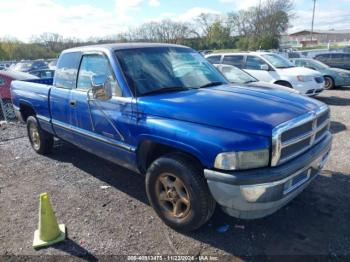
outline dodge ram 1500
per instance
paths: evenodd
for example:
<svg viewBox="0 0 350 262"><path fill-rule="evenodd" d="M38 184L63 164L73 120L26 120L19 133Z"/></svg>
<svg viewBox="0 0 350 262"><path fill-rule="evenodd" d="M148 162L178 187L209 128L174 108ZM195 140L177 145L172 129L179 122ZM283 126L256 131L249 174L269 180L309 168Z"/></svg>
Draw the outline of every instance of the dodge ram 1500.
<svg viewBox="0 0 350 262"><path fill-rule="evenodd" d="M272 213L297 196L318 174L328 158L331 145L330 116L328 107L320 101L281 90L272 90L267 88L230 84L219 71L194 50L184 46L165 44L114 44L74 48L61 52L52 84L47 85L22 81L14 81L11 88L13 103L17 116L27 122L28 137L34 150L41 154L50 153L56 136L85 150L144 175L147 195L150 203L162 220L176 230L193 230L204 224L212 215L216 204L220 205L226 213L236 217L250 219L263 217Z"/></svg>

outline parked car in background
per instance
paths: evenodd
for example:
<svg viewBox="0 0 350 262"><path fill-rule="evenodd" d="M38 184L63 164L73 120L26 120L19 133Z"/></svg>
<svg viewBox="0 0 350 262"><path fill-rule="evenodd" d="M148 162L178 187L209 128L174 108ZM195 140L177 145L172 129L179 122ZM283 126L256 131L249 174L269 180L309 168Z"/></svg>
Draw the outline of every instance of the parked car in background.
<svg viewBox="0 0 350 262"><path fill-rule="evenodd" d="M252 87L242 85L238 88L231 84L205 59L194 50L183 46L167 44L125 43L82 47L66 50L60 55L54 80L48 85L15 81L11 85L14 107L19 118L26 121L29 139L34 151L41 154L49 153L53 146L54 135L101 157L144 175L146 191L150 203L161 219L172 228L184 231L197 229L209 220L218 204L230 215L240 218L252 219L266 216L273 213L293 199L315 179L328 159L331 146L332 136L329 130L330 118L328 106L317 100L291 93Z"/></svg>
<svg viewBox="0 0 350 262"><path fill-rule="evenodd" d="M54 76L55 70L47 69L41 69L39 70L33 70L28 72L28 73L36 76L42 79L47 78L53 78Z"/></svg>
<svg viewBox="0 0 350 262"><path fill-rule="evenodd" d="M304 58L299 58L297 59L291 59L291 60L296 66L300 67L304 67L319 71L323 76L325 80L325 89L331 89L338 86L349 86L350 84L350 71L348 70L338 68L334 68L327 65L317 60Z"/></svg>
<svg viewBox="0 0 350 262"><path fill-rule="evenodd" d="M344 69L349 70L350 70L350 53L322 53L324 54L319 54L314 57L314 59L318 60L331 67Z"/></svg>
<svg viewBox="0 0 350 262"><path fill-rule="evenodd" d="M225 77L229 81L234 84L245 85L252 87L256 87L260 88L271 89L281 90L285 91L299 94L299 91L298 91L294 89L283 86L260 81L252 76L248 73L236 67L231 65L219 64L214 64L214 65Z"/></svg>
<svg viewBox="0 0 350 262"><path fill-rule="evenodd" d="M15 119L15 113L13 109L11 98L10 87L12 81L15 80L27 80L38 79L37 77L29 74L15 71L0 71L0 98L2 99L4 112L3 112L6 116L6 118L10 120Z"/></svg>
<svg viewBox="0 0 350 262"><path fill-rule="evenodd" d="M313 96L318 94L324 90L324 79L320 73L314 70L300 67L295 67L291 62L277 54L269 52L249 52L247 53L236 53L210 54L206 56L208 61L214 64L227 64L232 65L244 70L259 80L270 83L284 86L295 89L304 95Z"/></svg>
<svg viewBox="0 0 350 262"><path fill-rule="evenodd" d="M52 70L56 70L57 64L57 59L53 60L48 63L48 68Z"/></svg>
<svg viewBox="0 0 350 262"><path fill-rule="evenodd" d="M27 72L35 70L44 69L48 69L48 67L47 63L43 60L35 60L33 61L22 61L15 64L11 66L11 70L16 71Z"/></svg>

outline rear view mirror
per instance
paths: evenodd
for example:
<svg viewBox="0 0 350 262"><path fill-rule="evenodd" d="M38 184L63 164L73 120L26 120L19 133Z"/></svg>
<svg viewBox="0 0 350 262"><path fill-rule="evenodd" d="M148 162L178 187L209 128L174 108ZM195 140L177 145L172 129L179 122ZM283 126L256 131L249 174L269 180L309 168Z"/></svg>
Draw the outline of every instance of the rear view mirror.
<svg viewBox="0 0 350 262"><path fill-rule="evenodd" d="M268 71L269 70L269 66L266 64L262 64L260 67L261 70Z"/></svg>
<svg viewBox="0 0 350 262"><path fill-rule="evenodd" d="M91 82L93 99L104 100L102 101L108 100L112 98L112 89L111 84L107 76L103 75L93 75L91 78Z"/></svg>

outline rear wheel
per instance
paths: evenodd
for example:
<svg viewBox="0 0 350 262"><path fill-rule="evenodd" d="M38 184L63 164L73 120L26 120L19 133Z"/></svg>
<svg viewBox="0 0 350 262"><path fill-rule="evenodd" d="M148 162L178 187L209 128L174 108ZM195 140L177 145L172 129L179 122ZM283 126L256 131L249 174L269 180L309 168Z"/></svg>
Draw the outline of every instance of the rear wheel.
<svg viewBox="0 0 350 262"><path fill-rule="evenodd" d="M10 100L7 99L3 101L3 106L4 112L3 112L6 118L6 119L10 120L14 120L16 117L15 113L11 100Z"/></svg>
<svg viewBox="0 0 350 262"><path fill-rule="evenodd" d="M29 116L27 119L27 126L28 136L33 149L38 153L41 154L47 154L51 152L53 147L54 140L52 135L41 129L41 128L37 120L34 116Z"/></svg>
<svg viewBox="0 0 350 262"><path fill-rule="evenodd" d="M331 89L335 88L334 87L334 81L331 77L327 76L324 76L325 82L324 88L328 90Z"/></svg>
<svg viewBox="0 0 350 262"><path fill-rule="evenodd" d="M213 213L215 208L215 202L210 193L201 169L197 167L186 157L179 154L170 154L159 158L152 163L147 172L146 177L146 190L150 203L158 215L167 225L176 230L185 231L189 231L197 229L209 220Z"/></svg>

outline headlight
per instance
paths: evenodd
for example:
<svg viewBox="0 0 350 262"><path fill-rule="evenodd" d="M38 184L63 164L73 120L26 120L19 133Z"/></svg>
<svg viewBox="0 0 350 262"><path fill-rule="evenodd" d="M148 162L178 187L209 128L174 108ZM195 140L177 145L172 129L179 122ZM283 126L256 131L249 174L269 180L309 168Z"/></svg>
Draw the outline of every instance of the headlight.
<svg viewBox="0 0 350 262"><path fill-rule="evenodd" d="M306 76L298 75L297 78L298 81L304 82L313 81L313 78L315 77L311 76Z"/></svg>
<svg viewBox="0 0 350 262"><path fill-rule="evenodd" d="M227 152L218 154L215 160L214 167L218 169L227 170L252 169L253 168L264 167L268 165L269 161L269 149L264 149L262 150L249 151L231 152Z"/></svg>
<svg viewBox="0 0 350 262"><path fill-rule="evenodd" d="M342 72L341 72L337 74L340 76L343 77L350 77L350 74Z"/></svg>

